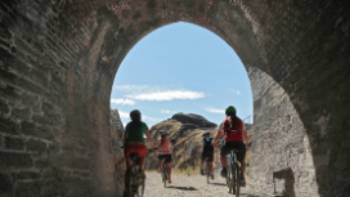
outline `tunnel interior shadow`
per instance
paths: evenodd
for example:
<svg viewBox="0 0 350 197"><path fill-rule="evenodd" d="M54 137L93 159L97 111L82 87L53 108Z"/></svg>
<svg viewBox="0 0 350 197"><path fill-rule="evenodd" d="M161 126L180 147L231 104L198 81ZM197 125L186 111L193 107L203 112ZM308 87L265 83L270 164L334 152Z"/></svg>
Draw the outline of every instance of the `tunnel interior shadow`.
<svg viewBox="0 0 350 197"><path fill-rule="evenodd" d="M273 172L274 193L274 196L277 197L281 196L286 197L293 197L297 196L295 194L294 185L295 181L294 174L291 168L288 168ZM280 189L281 188L276 188L276 185L278 180L283 180L284 182L284 188ZM279 190L281 191L278 191Z"/></svg>

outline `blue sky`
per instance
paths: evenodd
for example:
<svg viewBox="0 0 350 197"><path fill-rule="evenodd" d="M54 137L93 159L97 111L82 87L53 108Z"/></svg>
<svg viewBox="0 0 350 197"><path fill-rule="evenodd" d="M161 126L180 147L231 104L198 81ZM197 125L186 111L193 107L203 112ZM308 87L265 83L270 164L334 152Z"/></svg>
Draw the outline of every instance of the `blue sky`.
<svg viewBox="0 0 350 197"><path fill-rule="evenodd" d="M253 108L250 82L243 64L233 49L219 36L204 28L190 23L178 22L159 28L145 36L132 48L124 59L120 66L115 79L111 99L111 108L119 110L123 123L129 121L128 114L133 108L141 110L144 120L150 126L160 121L170 118L176 112L195 113L202 115L212 122L219 123L224 119L224 109L229 105L234 105L237 109L239 116L247 122L252 122Z"/></svg>

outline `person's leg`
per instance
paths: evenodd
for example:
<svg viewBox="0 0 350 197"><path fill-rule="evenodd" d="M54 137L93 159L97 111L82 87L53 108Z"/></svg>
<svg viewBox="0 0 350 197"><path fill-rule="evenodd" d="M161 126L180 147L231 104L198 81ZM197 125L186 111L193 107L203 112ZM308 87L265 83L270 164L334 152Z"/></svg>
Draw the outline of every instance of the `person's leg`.
<svg viewBox="0 0 350 197"><path fill-rule="evenodd" d="M173 156L169 155L167 157L167 166L168 172L169 178L168 176L169 180L168 179L169 183L172 183L172 177L171 179L172 175L171 177L172 173L172 157Z"/></svg>
<svg viewBox="0 0 350 197"><path fill-rule="evenodd" d="M140 158L140 166L142 171L144 171L144 161L148 151L147 150L146 146L144 145L141 145L137 147L138 151L137 151Z"/></svg>
<svg viewBox="0 0 350 197"><path fill-rule="evenodd" d="M160 172L162 172L164 165L164 160L163 156L160 156Z"/></svg>
<svg viewBox="0 0 350 197"><path fill-rule="evenodd" d="M225 177L226 176L227 164L227 160L226 156L227 152L227 144L225 144L221 149L220 155L220 159L222 167L221 175Z"/></svg>
<svg viewBox="0 0 350 197"><path fill-rule="evenodd" d="M211 154L208 161L209 163L209 169L211 177L214 178L214 153L211 153Z"/></svg>
<svg viewBox="0 0 350 197"><path fill-rule="evenodd" d="M245 159L246 149L245 144L241 143L239 146L239 153L238 158L241 164L241 174L242 182L242 186L245 186L245 176L246 164Z"/></svg>
<svg viewBox="0 0 350 197"><path fill-rule="evenodd" d="M204 171L205 157L205 153L203 150L201 157L200 171L201 175L204 175Z"/></svg>

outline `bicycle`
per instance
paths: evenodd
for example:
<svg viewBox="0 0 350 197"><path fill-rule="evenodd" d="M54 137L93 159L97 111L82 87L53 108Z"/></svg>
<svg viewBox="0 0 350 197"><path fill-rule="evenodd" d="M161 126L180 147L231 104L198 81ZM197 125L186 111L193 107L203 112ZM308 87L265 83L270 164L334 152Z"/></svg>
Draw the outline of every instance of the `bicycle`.
<svg viewBox="0 0 350 197"><path fill-rule="evenodd" d="M227 169L226 182L229 189L229 193L231 193L235 195L237 197L239 197L240 193L240 189L241 179L240 174L241 176L241 165L237 157L237 150L231 150L229 154L227 154L228 165Z"/></svg>
<svg viewBox="0 0 350 197"><path fill-rule="evenodd" d="M145 176L141 168L140 162L140 158L138 154L134 153L130 155L131 166L130 167L127 171L127 177L126 182L127 180L126 196L129 197L143 197L145 189Z"/></svg>
<svg viewBox="0 0 350 197"><path fill-rule="evenodd" d="M210 165L211 161L210 162L209 158L205 158L204 165L204 170L203 168L204 173L206 176L207 184L210 184L210 179L213 179L213 176Z"/></svg>
<svg viewBox="0 0 350 197"><path fill-rule="evenodd" d="M163 159L163 165L161 170L161 174L163 185L166 189L168 181L170 177L169 176L169 163L164 160L166 159Z"/></svg>

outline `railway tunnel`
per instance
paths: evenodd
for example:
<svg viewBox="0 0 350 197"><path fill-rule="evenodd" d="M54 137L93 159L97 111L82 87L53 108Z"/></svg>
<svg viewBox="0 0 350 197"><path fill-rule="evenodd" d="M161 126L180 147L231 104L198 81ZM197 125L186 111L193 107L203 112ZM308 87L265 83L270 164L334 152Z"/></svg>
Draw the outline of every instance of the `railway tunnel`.
<svg viewBox="0 0 350 197"><path fill-rule="evenodd" d="M100 0L52 1L36 0L30 1L15 0L0 2L0 93L0 192L7 196L111 196L120 192L115 189L115 179L112 175L114 169L110 144L109 102L112 85L120 63L132 46L145 35L158 27L178 21L184 21L194 23L211 30L222 38L237 52L248 71L251 81L257 81L254 92L259 92L259 79L265 75L284 90L304 128L310 148L319 196L347 196L350 191L350 163L349 152L350 148L349 121L350 100L349 37L350 19L349 12L350 4L344 1L252 1L230 0L215 1L209 0ZM256 99L255 106L264 104L261 99ZM255 111L258 115L265 111ZM255 109L267 110L263 107Z"/></svg>

